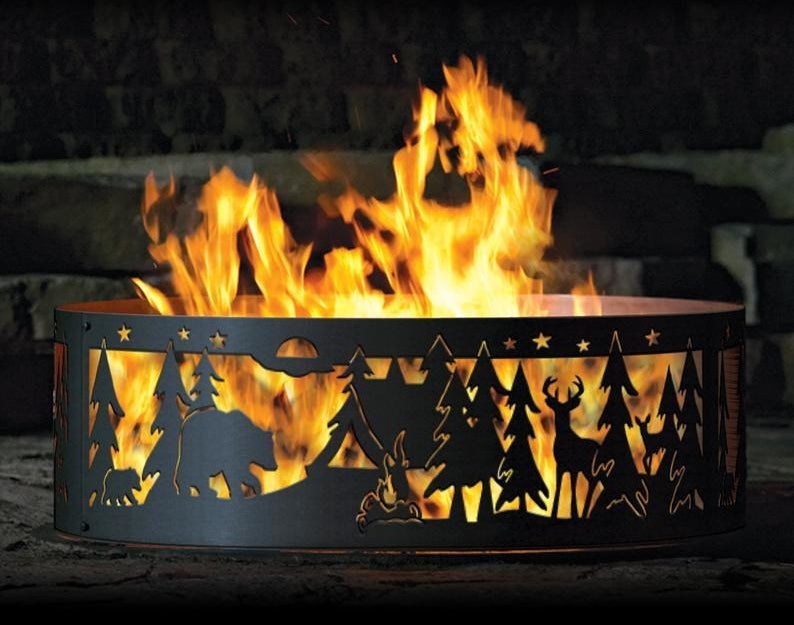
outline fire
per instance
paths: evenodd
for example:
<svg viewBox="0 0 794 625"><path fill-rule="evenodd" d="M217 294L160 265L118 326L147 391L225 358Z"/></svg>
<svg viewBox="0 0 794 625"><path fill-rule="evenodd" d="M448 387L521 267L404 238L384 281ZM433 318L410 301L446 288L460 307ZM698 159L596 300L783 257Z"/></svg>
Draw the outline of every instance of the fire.
<svg viewBox="0 0 794 625"><path fill-rule="evenodd" d="M542 293L542 282L534 277L546 249L552 244L551 211L554 197L516 157L520 148L543 152L544 143L537 126L525 119L525 109L502 89L488 83L484 61L461 58L458 67L443 67L447 85L439 94L424 87L413 113L414 128L392 160L397 189L389 200L368 199L350 187L338 197L321 199L327 213L341 216L355 234L355 249L337 248L325 255L321 270L307 271L313 247L298 243L283 220L277 196L257 175L243 183L226 167L211 176L198 201L201 222L181 237L176 231L175 181L159 189L152 175L147 178L142 209L144 227L151 240L150 253L156 264L169 267L174 298L142 279L133 280L141 296L160 314L290 317L514 317L546 314L538 298L526 296ZM306 468L329 440L328 422L345 401L340 371L294 377L264 369L251 358L208 355L221 379L232 380L218 398L218 410L241 409L260 427L273 433L278 470L262 471L252 464L265 493L303 480ZM132 467L142 476L145 462L158 440L150 431L158 403L150 392L163 355L118 352L110 364L127 381L119 386L126 415L116 426L119 447L113 458L115 467ZM521 364L533 389L538 389L546 376L559 376L561 385L570 382L564 363L553 359L493 361L506 387ZM583 378L588 389L574 427L597 441L605 435L595 427L602 399L596 392L604 358L592 358ZM436 165L466 181L469 201L453 207L425 197L427 175ZM553 430L549 427L548 410L529 416L537 437L530 442L542 477L554 493ZM472 520L484 487L497 497L501 487L494 481L463 489L467 516ZM349 435L332 465L369 466L369 460L353 448ZM430 518L448 511L452 494L445 490L425 499L423 513ZM309 158L305 164L319 179L330 180L335 173L322 158ZM187 389L200 354L185 354L179 372ZM597 297L575 300L575 314L600 314ZM408 478L420 493L435 473L433 469L409 472ZM396 362L407 382L423 380L416 362ZM235 488L216 478L211 486L222 496L236 496ZM596 293L592 279L575 289L574 295ZM458 360L458 373L465 381L472 364ZM385 279L388 293L372 285L373 273ZM375 378L388 369L389 361L382 368L369 358ZM244 267L250 267L253 285L241 284ZM141 499L145 498L155 478L143 480ZM534 502L528 502L529 511L545 514ZM641 450L642 442L632 439L634 449ZM505 447L504 426L498 428Z"/></svg>
<svg viewBox="0 0 794 625"><path fill-rule="evenodd" d="M440 94L423 87L414 116L414 130L392 160L397 192L387 201L366 198L351 189L337 198L324 200L325 210L341 215L354 231L358 245L355 249L336 248L326 255L321 275L306 276L312 246L297 244L282 218L276 195L255 176L246 185L225 168L210 177L197 206L203 217L201 224L181 239L168 225L174 221L174 181L159 191L151 175L147 180L142 220L152 241L150 252L156 263L171 267L173 289L189 315L336 316L513 316L539 313L526 295L541 292L541 283L532 274L551 242L551 208L554 195L518 162L516 154L521 147L542 151L544 144L536 125L524 119L525 109L500 88L488 84L484 62L462 58L459 67L444 67L448 85ZM425 197L425 179L437 161L447 173L455 172L466 181L471 199L465 204L451 207ZM240 238L260 296L256 299L240 298ZM162 291L138 278L134 282L151 305L163 315L175 312ZM395 298L372 286L369 279L375 269L383 274ZM324 180L333 174L314 159L307 165Z"/></svg>

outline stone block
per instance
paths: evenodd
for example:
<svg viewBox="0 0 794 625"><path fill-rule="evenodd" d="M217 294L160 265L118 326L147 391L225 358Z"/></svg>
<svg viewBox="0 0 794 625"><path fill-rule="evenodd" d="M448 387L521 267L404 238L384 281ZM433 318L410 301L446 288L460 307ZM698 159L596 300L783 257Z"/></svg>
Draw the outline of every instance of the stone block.
<svg viewBox="0 0 794 625"><path fill-rule="evenodd" d="M770 129L765 133L763 141L763 150L767 152L783 154L794 156L794 124L789 124L779 127Z"/></svg>
<svg viewBox="0 0 794 625"><path fill-rule="evenodd" d="M27 131L4 133L0 134L0 161L14 161L36 159L62 159L67 156L65 140L54 130L31 130Z"/></svg>
<svg viewBox="0 0 794 625"><path fill-rule="evenodd" d="M15 98L11 94L11 90L8 86L0 85L0 133L8 133L12 131L15 125L17 115Z"/></svg>
<svg viewBox="0 0 794 625"><path fill-rule="evenodd" d="M283 68L284 60L284 54L280 47L264 42L253 45L248 41L222 43L214 46L219 70L222 77L222 85L243 85L250 88L255 87L270 87L283 84L287 79Z"/></svg>
<svg viewBox="0 0 794 625"><path fill-rule="evenodd" d="M159 124L165 133L170 136L178 132L207 132L222 133L225 117L225 105L221 91L215 85L191 85L154 92L153 105L154 120Z"/></svg>
<svg viewBox="0 0 794 625"><path fill-rule="evenodd" d="M194 0L174 0L167 3L157 3L153 5L147 5L147 10L155 14L157 18L157 33L161 38L186 37L202 40L211 40L213 32L212 25L212 15L206 1L198 2ZM134 5L138 13L142 11L137 1ZM228 7L229 12L234 10L233 4Z"/></svg>
<svg viewBox="0 0 794 625"><path fill-rule="evenodd" d="M258 154L252 157L254 169L277 193L282 203L300 206L314 206L320 193L337 193L342 190L338 181L350 181L351 185L365 195L383 199L394 193L395 183L391 167L392 153L384 151L361 152L351 151L340 151L336 152L275 152ZM334 172L333 181L328 183L320 183L308 170L314 169Z"/></svg>
<svg viewBox="0 0 794 625"><path fill-rule="evenodd" d="M734 223L732 224L721 224L711 228L711 260L726 269L742 290L746 323L750 325L757 324L759 320L756 272L756 266L749 254L756 227L749 224Z"/></svg>
<svg viewBox="0 0 794 625"><path fill-rule="evenodd" d="M644 263L643 280L643 294L648 296L711 300L743 303L744 294L741 286L725 268L704 258L692 257L688 258L646 259Z"/></svg>
<svg viewBox="0 0 794 625"><path fill-rule="evenodd" d="M657 170L672 170L691 173L698 182L721 187L746 187L755 190L767 206L770 218L783 220L794 218L794 194L790 193L794 185L794 157L787 153L741 150L716 150L711 152L703 151L684 151L666 154L641 153L624 156L604 157L598 161Z"/></svg>
<svg viewBox="0 0 794 625"><path fill-rule="evenodd" d="M67 303L121 298L134 296L134 289L129 279L113 279L87 276L56 274L22 274L10 276L0 276L0 341L10 343L33 340L45 340L52 337L54 308Z"/></svg>
<svg viewBox="0 0 794 625"><path fill-rule="evenodd" d="M137 42L160 38L190 35L197 38L209 38L212 34L212 19L206 3L181 0L165 3L142 3L135 0L121 0L117 2L95 2L93 19L94 31L97 37L108 39L125 37ZM227 10L234 10L227 4Z"/></svg>
<svg viewBox="0 0 794 625"><path fill-rule="evenodd" d="M25 178L0 177L0 214L3 224L0 264L5 272L58 271L66 272L119 271L134 272L145 271L151 267L147 251L148 240L141 225L140 210L143 175L135 189L114 188L74 180Z"/></svg>
<svg viewBox="0 0 794 625"><path fill-rule="evenodd" d="M56 129L60 131L89 131L97 133L110 132L112 128L112 115L110 105L102 88L95 83L75 82L68 82L57 85L56 90L55 105Z"/></svg>
<svg viewBox="0 0 794 625"><path fill-rule="evenodd" d="M13 128L15 132L33 134L53 132L58 129L59 122L56 112L56 92L51 86L27 85L20 85L12 89L11 94L15 101L17 114Z"/></svg>
<svg viewBox="0 0 794 625"><path fill-rule="evenodd" d="M766 333L747 336L746 343L746 378L748 406L753 414L772 416L785 415L790 418L794 413L794 333Z"/></svg>
<svg viewBox="0 0 794 625"><path fill-rule="evenodd" d="M52 428L53 361L51 340L34 343L10 344L4 341L0 356L0 394L4 399L0 410L0 434L17 433L34 430L44 432Z"/></svg>
<svg viewBox="0 0 794 625"><path fill-rule="evenodd" d="M252 132L264 121L260 118L261 110L257 98L257 90L245 87L226 87L221 90L225 105L225 119L224 124L226 132L244 134Z"/></svg>
<svg viewBox="0 0 794 625"><path fill-rule="evenodd" d="M786 223L767 223L754 226L754 236L752 248L753 258L760 263L773 263L781 261L794 261L794 224Z"/></svg>
<svg viewBox="0 0 794 625"><path fill-rule="evenodd" d="M785 261L759 263L757 267L759 312L762 327L769 331L782 331L794 328L794 274L794 260L783 260Z"/></svg>
<svg viewBox="0 0 794 625"><path fill-rule="evenodd" d="M588 280L588 272L592 272L593 280L598 294L638 296L643 294L643 260L634 258L595 257L583 260L569 259L542 262L541 272L544 282L544 293L569 293L574 286Z"/></svg>
<svg viewBox="0 0 794 625"><path fill-rule="evenodd" d="M0 82L18 85L48 84L50 78L50 70L49 53L46 41L28 33L35 32L35 28L29 31L24 31L13 37L0 37Z"/></svg>
<svg viewBox="0 0 794 625"><path fill-rule="evenodd" d="M509 2L493 2L463 1L460 13L466 15L471 11L479 10L487 39L511 42L518 42L533 40L564 45L569 44L582 35L582 29L586 10L581 9L574 3L533 4L520 10L516 5ZM449 21L452 28L457 26L454 21ZM449 35L454 38L455 29Z"/></svg>
<svg viewBox="0 0 794 625"><path fill-rule="evenodd" d="M102 84L142 85L156 86L161 84L161 78L157 53L154 42L147 40L131 42L128 37L112 39L100 39L95 41L92 61L98 82Z"/></svg>
<svg viewBox="0 0 794 625"><path fill-rule="evenodd" d="M383 11L380 6L367 3L348 3L351 5L358 4L357 10L343 10L338 11L338 29L340 38L343 43L370 41L392 41L406 38L411 18L410 12L406 12L406 23L401 30L391 19L390 11Z"/></svg>
<svg viewBox="0 0 794 625"><path fill-rule="evenodd" d="M24 285L18 282L12 282L5 285L0 280L0 339L4 342L19 342L31 340L32 334L32 327L27 318L24 296Z"/></svg>
<svg viewBox="0 0 794 625"><path fill-rule="evenodd" d="M53 83L75 82L95 85L134 84L153 85L161 83L161 79L156 48L153 41L131 41L128 36L110 39L82 38L55 38L47 41L51 65L51 79Z"/></svg>
<svg viewBox="0 0 794 625"><path fill-rule="evenodd" d="M214 82L219 78L219 65L217 51L213 42L182 38L176 39L159 40L153 44L157 53L159 73L163 84L171 87L197 83Z"/></svg>
<svg viewBox="0 0 794 625"><path fill-rule="evenodd" d="M381 149L391 147L399 147L403 144L402 131L409 127L411 122L411 103L416 94L415 88L377 88L357 87L346 89L346 111L347 123L350 129L351 139L357 147Z"/></svg>
<svg viewBox="0 0 794 625"><path fill-rule="evenodd" d="M402 47L393 43L365 41L366 42L351 42L343 45L341 62L344 64L345 70L341 77L344 85L353 87L364 85L371 86L378 85L393 86L405 83L404 73L406 69L410 72L412 65L409 61L406 65L406 60L402 53Z"/></svg>
<svg viewBox="0 0 794 625"><path fill-rule="evenodd" d="M764 221L768 218L768 209L764 201L755 189L745 187L727 186L721 187L703 184L698 184L695 188L696 200L699 210L705 224L744 223L756 223Z"/></svg>
<svg viewBox="0 0 794 625"><path fill-rule="evenodd" d="M97 59L97 41L92 38L66 38L62 39L51 39L47 41L51 67L51 80L55 82L74 81L81 82L96 81L98 77L95 66Z"/></svg>
<svg viewBox="0 0 794 625"><path fill-rule="evenodd" d="M693 182L690 176L674 172L652 171L622 167L607 167L596 165L577 165L562 163L557 172L543 178L544 183L559 190L554 211L552 230L555 236L555 248L562 258L613 255L627 257L668 256L696 256L704 253L706 234L696 207Z"/></svg>
<svg viewBox="0 0 794 625"><path fill-rule="evenodd" d="M129 0L111 3L99 2L94 3L94 10L93 21L95 34L100 39L109 39L127 37L138 41L156 38L157 33L157 20L154 12L142 10Z"/></svg>
<svg viewBox="0 0 794 625"><path fill-rule="evenodd" d="M229 0L209 0L208 6L211 17L212 29L215 40L220 42L239 41L249 41L253 38L261 37L263 33L262 26L256 18L255 10L257 3L252 1L235 3L235 10L230 10Z"/></svg>
<svg viewBox="0 0 794 625"><path fill-rule="evenodd" d="M319 89L301 90L301 94L298 98L292 93L286 94L287 107L289 124L288 128L290 135L288 139L291 147L307 150L316 149L332 149L345 146L348 142L349 124L344 94Z"/></svg>

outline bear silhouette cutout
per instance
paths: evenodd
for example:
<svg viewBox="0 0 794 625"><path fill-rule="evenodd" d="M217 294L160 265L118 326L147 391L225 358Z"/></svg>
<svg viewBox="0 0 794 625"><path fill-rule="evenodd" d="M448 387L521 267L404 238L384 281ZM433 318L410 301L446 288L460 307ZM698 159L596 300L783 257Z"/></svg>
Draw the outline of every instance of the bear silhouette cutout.
<svg viewBox="0 0 794 625"><path fill-rule="evenodd" d="M180 440L180 458L177 470L176 480L181 494L189 494L190 487L194 487L201 494L207 490L209 477L223 473L232 497L240 496L243 483L261 495L259 480L251 473L249 465L253 463L267 470L277 469L274 453L272 432L256 427L243 412L236 410L225 412L214 409L196 411L186 419L183 425Z"/></svg>
<svg viewBox="0 0 794 625"><path fill-rule="evenodd" d="M136 505L137 501L133 494L133 489L140 490L140 479L138 473L133 469L127 468L125 469L112 469L107 472L103 481L102 503L106 505L126 505L126 500L132 505Z"/></svg>

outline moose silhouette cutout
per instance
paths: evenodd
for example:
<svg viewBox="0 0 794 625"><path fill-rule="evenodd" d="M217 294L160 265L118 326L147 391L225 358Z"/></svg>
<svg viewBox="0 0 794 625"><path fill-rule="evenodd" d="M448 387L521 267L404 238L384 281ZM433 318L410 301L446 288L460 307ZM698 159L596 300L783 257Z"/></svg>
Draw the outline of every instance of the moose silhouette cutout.
<svg viewBox="0 0 794 625"><path fill-rule="evenodd" d="M666 432L649 433L648 428L651 419L651 415L647 414L644 420L640 420L639 417L635 416L635 422L639 428L645 449L645 453L642 460L643 466L647 474L651 475L652 460L654 455L660 451L666 449Z"/></svg>
<svg viewBox="0 0 794 625"><path fill-rule="evenodd" d="M571 411L580 405L581 397L584 392L584 384L577 374L574 384L577 393L572 394L569 387L567 400L563 402L559 400L559 389L555 388L553 395L549 392L550 386L558 381L553 377L547 377L542 388L546 404L554 411L555 435L553 449L556 465L556 486L552 510L552 518L557 516L563 476L568 473L571 486L570 490L571 494L570 508L572 517L578 518L579 514L576 485L579 474L584 474L589 483L583 509L583 518L588 516L593 489L590 482L595 473L593 465L599 446L596 441L579 436L571 427Z"/></svg>
<svg viewBox="0 0 794 625"><path fill-rule="evenodd" d="M244 484L260 495L259 482L250 471L250 463L256 464L265 470L277 469L274 453L272 432L263 430L253 424L243 412L236 410L225 412L213 408L200 410L189 415L183 423L180 439L180 452L176 475L176 480L180 494L189 494L189 487L195 488L200 494L206 489L210 477L223 473L232 497L239 493Z"/></svg>
<svg viewBox="0 0 794 625"><path fill-rule="evenodd" d="M104 475L101 502L106 505L126 505L126 501L133 505L137 503L132 491L140 489L140 479L138 473L132 468L124 469L111 469Z"/></svg>

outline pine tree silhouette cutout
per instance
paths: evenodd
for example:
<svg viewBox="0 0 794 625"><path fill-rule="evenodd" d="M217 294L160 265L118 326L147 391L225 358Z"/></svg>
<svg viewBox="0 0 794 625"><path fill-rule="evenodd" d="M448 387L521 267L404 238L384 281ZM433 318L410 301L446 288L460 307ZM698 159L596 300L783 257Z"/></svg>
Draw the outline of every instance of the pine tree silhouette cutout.
<svg viewBox="0 0 794 625"><path fill-rule="evenodd" d="M494 398L494 394L508 395L508 391L502 384L495 371L486 343L483 341L467 384L470 396L474 393L470 408L470 420L479 440L479 445L474 448L472 460L481 470L482 491L478 519L486 515L494 515L494 506L490 485L490 479L497 474L499 462L503 453L502 444L494 423L503 421L498 405Z"/></svg>
<svg viewBox="0 0 794 625"><path fill-rule="evenodd" d="M90 400L90 404L96 411L96 417L92 428L89 434L89 449L96 448L89 470L89 493L101 494L103 490L103 484L105 476L113 467L112 453L111 448L119 449L115 433L115 428L117 420L124 417L124 412L119 403L114 387L106 350L106 340L102 339L101 350Z"/></svg>
<svg viewBox="0 0 794 625"><path fill-rule="evenodd" d="M439 334L420 364L420 370L426 373L425 381L417 390L415 394L416 405L427 406L427 410L416 417L408 432L409 448L408 457L414 466L427 466L430 459L436 448L435 433L443 418L443 410L439 403L454 373L455 361L447 345Z"/></svg>
<svg viewBox="0 0 794 625"><path fill-rule="evenodd" d="M646 485L638 475L624 426L632 426L631 416L623 394L634 396L639 395L630 379L623 357L617 331L614 331L608 358L599 387L603 391L608 393L606 403L598 421L598 429L609 428L597 455L599 468L605 471L606 475L600 476L604 489L598 501L608 508L624 501L636 516L645 516L644 505L647 501Z"/></svg>
<svg viewBox="0 0 794 625"><path fill-rule="evenodd" d="M362 451L374 466L380 466L384 453L384 448L372 430L362 407L356 387L360 383L373 373L366 361L366 357L362 349L358 347L345 370L340 374L339 378L351 378L342 391L347 394L347 398L342 406L328 424L331 436L328 442L312 463L312 467L327 467L339 451L348 433L351 432Z"/></svg>
<svg viewBox="0 0 794 625"><path fill-rule="evenodd" d="M735 500L734 490L735 486L734 474L728 471L728 450L727 429L730 418L727 397L724 355L724 351L720 359L719 387L718 398L718 425L719 429L718 438L718 466L717 473L720 479L719 505L732 505Z"/></svg>
<svg viewBox="0 0 794 625"><path fill-rule="evenodd" d="M498 409L493 405L493 401L488 401L491 391L501 395L507 395L509 392L502 384L497 375L486 343L483 341L478 351L478 355L467 384L468 389L478 391L474 398L473 403L472 410L476 410L478 403L477 396L480 396L479 390L484 388L487 392L482 394L483 414L490 413L493 419L501 421L501 415Z"/></svg>
<svg viewBox="0 0 794 625"><path fill-rule="evenodd" d="M653 507L655 512L652 516L672 513L674 509L674 495L682 473L677 461L680 443L677 427L680 411L677 394L670 367L668 366L663 387L656 418L663 419L663 424L658 436L660 445L664 450L655 475L652 479L653 485L653 491L650 498L649 507Z"/></svg>
<svg viewBox="0 0 794 625"><path fill-rule="evenodd" d="M450 509L450 519L465 521L465 511L461 486L473 486L482 480L482 470L477 464L483 441L478 432L470 423L470 413L471 401L465 386L456 372L452 377L443 396L439 402L444 416L437 430L436 435L439 446L428 462L428 467L443 466L425 489L424 496L428 497L437 491L443 491L454 485L454 494Z"/></svg>
<svg viewBox="0 0 794 625"><path fill-rule="evenodd" d="M746 459L746 455L744 447L744 441L740 438L737 442L738 444L734 470L734 474L736 482L735 497L736 495L735 503L740 509L744 509L745 505L745 483L747 474ZM737 417L736 432L739 437L744 437L746 432L745 413L741 400L737 398L735 406ZM744 362L743 345L735 349L739 350L736 357L738 358L735 383L744 376L743 367L739 366Z"/></svg>
<svg viewBox="0 0 794 625"><path fill-rule="evenodd" d="M192 404L192 409L197 410L216 407L215 401L214 397L220 395L214 385L217 382L224 382L223 378L219 376L210 362L206 347L202 352L201 358L193 373L193 377L198 379L190 391L190 395L194 397Z"/></svg>
<svg viewBox="0 0 794 625"><path fill-rule="evenodd" d="M434 393L435 402L436 406L453 373L452 365L455 365L455 361L448 346L441 335L438 335L420 364L420 370L427 373L423 385Z"/></svg>
<svg viewBox="0 0 794 625"><path fill-rule="evenodd" d="M54 411L54 426L56 437L56 444L59 446L66 443L68 439L68 420L67 411L68 403L67 348L65 344L56 342L54 345L54 376L55 386L54 403L53 407Z"/></svg>
<svg viewBox="0 0 794 625"><path fill-rule="evenodd" d="M68 378L67 367L68 363L67 348L66 343L54 342L54 380L55 384L53 409L54 445L54 454L56 471L55 476L56 481L55 488L56 496L61 497L64 501L68 500L68 491L64 476L63 468L65 461L65 447L68 441Z"/></svg>
<svg viewBox="0 0 794 625"><path fill-rule="evenodd" d="M362 373L355 382L355 392L364 415L369 426L385 451L391 449L393 442L401 432L405 432L401 438L407 458L412 462L415 452L412 444L418 433L418 428L414 428L415 415L406 411L404 406L416 404L408 401L416 391L416 386L406 384L397 362L393 359L389 362L385 377L368 379L366 373ZM429 431L428 436L433 437Z"/></svg>
<svg viewBox="0 0 794 625"><path fill-rule="evenodd" d="M690 341L688 345L681 380L679 386L679 394L684 394L678 422L685 427L682 437L679 456L683 474L676 493L676 508L680 507L691 508L696 505L696 493L702 498L701 490L704 474L703 454L697 427L702 423L701 415L696 402L696 397L702 397L702 389L698 376Z"/></svg>
<svg viewBox="0 0 794 625"><path fill-rule="evenodd" d="M678 419L680 419L680 408L675 387L672 376L670 366L668 366L663 387L662 394L657 412L657 417L665 420L661 430L662 444L670 453L666 451L661 462L672 461L673 452L676 450L680 441L676 425Z"/></svg>
<svg viewBox="0 0 794 625"><path fill-rule="evenodd" d="M146 463L143 473L144 477L159 472L158 482L173 482L178 449L180 429L182 424L182 411L179 403L186 407L190 406L190 397L182 381L174 348L173 341L169 340L164 361L153 393L160 403L159 408L150 428L150 434L161 433ZM163 484L156 485L155 490L162 490Z"/></svg>
<svg viewBox="0 0 794 625"><path fill-rule="evenodd" d="M507 405L512 408L511 418L504 432L506 438L513 437L509 447L501 463L499 473L502 490L496 502L496 509L499 510L503 504L518 497L520 511L527 511L525 493L542 509L546 510L546 504L540 496L541 492L548 497L549 491L540 474L529 444L529 438L535 438L535 433L529 418L529 412L539 413L540 411L533 398L521 364L519 364L508 398Z"/></svg>

